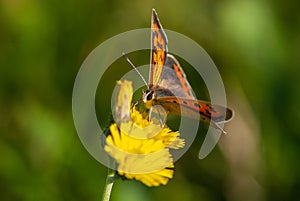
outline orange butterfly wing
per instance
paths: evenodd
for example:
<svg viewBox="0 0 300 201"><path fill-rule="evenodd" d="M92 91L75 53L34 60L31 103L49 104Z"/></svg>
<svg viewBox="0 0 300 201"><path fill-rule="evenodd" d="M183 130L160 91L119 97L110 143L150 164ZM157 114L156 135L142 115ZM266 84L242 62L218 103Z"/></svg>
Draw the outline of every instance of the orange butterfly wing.
<svg viewBox="0 0 300 201"><path fill-rule="evenodd" d="M216 123L221 123L226 122L231 120L233 116L233 112L232 110L222 106L218 105L211 105L211 103L205 101L177 98L173 96L165 96L167 97L162 97L157 100L159 102L158 104L162 106L166 109L168 113L173 114L186 116L191 118L198 119L204 121L208 121L212 120Z"/></svg>
<svg viewBox="0 0 300 201"><path fill-rule="evenodd" d="M157 85L159 81L162 71L162 69L165 63L166 59L167 51L167 43L168 43L166 35L160 23L155 10L153 8L152 12L151 29L151 44L150 65L149 85Z"/></svg>

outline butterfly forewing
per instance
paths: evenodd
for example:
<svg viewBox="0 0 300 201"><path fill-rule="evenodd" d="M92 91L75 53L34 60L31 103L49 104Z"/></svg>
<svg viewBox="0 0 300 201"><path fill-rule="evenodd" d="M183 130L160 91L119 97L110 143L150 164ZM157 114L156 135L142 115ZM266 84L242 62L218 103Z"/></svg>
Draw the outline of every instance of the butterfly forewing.
<svg viewBox="0 0 300 201"><path fill-rule="evenodd" d="M168 43L166 35L160 23L155 10L152 11L151 30L151 47L150 62L149 85L157 85L162 72L162 69L164 65L166 60L167 50L167 43Z"/></svg>

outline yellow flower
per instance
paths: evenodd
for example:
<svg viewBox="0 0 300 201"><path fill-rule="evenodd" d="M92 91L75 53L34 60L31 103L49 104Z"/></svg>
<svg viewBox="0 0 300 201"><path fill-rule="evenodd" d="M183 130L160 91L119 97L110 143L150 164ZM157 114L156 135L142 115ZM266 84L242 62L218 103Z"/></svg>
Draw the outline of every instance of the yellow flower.
<svg viewBox="0 0 300 201"><path fill-rule="evenodd" d="M114 159L117 165L116 169L118 174L128 179L135 179L143 183L148 186L153 186L166 185L173 176L174 170L173 159L169 149L177 149L184 146L184 140L179 138L179 132L172 132L169 128L165 127L161 128L161 126L145 119L135 108L126 108L128 109L131 121L127 119L123 122L115 123L110 126L110 134L106 138L106 144L104 148L107 153ZM128 92L126 100L122 99L126 104L123 105L128 105L128 99L131 100L132 92L130 89L132 83L124 82L119 82L119 93L117 94L124 96L124 90ZM117 105L120 105L119 110L125 111L121 104L117 100ZM122 119L121 116L129 116L119 113L117 118Z"/></svg>

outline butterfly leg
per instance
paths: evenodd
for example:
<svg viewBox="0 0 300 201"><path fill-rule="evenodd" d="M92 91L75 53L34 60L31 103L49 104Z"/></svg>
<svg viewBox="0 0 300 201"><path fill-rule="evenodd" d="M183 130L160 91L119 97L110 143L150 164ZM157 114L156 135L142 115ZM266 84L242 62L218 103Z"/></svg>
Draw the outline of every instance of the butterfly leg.
<svg viewBox="0 0 300 201"><path fill-rule="evenodd" d="M161 129L164 125L165 124L167 115L163 107L159 105L154 105L156 106L151 107L149 111L149 120L153 121L153 122L157 123L158 120L159 122L159 123L161 127Z"/></svg>
<svg viewBox="0 0 300 201"><path fill-rule="evenodd" d="M227 134L227 133L217 122L213 121L212 120L213 125L215 128L220 130L223 134Z"/></svg>
<svg viewBox="0 0 300 201"><path fill-rule="evenodd" d="M134 105L133 104L132 108L137 106L138 105L142 102L144 101L140 99L141 100L136 101Z"/></svg>
<svg viewBox="0 0 300 201"><path fill-rule="evenodd" d="M130 111L131 109L131 113L133 113L133 108L135 108L138 104L142 102L142 100L138 100L135 104L131 106ZM129 132L130 134L132 130L134 125L134 121L130 118L131 122L131 124Z"/></svg>

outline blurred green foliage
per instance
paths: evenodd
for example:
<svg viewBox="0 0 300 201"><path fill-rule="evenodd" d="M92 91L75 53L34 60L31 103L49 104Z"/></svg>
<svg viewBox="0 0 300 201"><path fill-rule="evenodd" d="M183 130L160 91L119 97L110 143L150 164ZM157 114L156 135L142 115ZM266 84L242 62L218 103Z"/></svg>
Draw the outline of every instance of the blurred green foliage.
<svg viewBox="0 0 300 201"><path fill-rule="evenodd" d="M222 138L220 148L215 149L206 159L200 161L197 157L204 131L199 131L199 135L189 151L176 164L175 178L166 186L155 188L148 188L135 181L117 181L113 190L112 200L134 201L139 200L201 200L205 201L230 200L298 200L300 185L300 130L298 124L300 120L299 104L300 98L299 76L300 72L300 28L299 1L293 0L284 2L280 1L237 0L223 1L192 0L188 1L123 1L119 0L105 1L75 1L1 0L0 5L0 142L0 200L100 200L107 169L91 157L82 145L78 137L73 123L71 106L73 85L77 72L85 58L98 44L115 35L128 30L150 26L151 8L155 8L165 28L184 34L198 42L210 55L220 70L228 95L229 105L236 110L237 114L233 122L227 125L229 134ZM120 59L114 65L119 67L110 69L99 85L107 84L105 91L96 97L98 116L105 119L109 115L111 91L119 75L130 70L130 66ZM148 54L138 53L132 59L138 65L147 63L149 59ZM192 78L189 83L197 89L197 80ZM104 127L106 122L100 122Z"/></svg>

